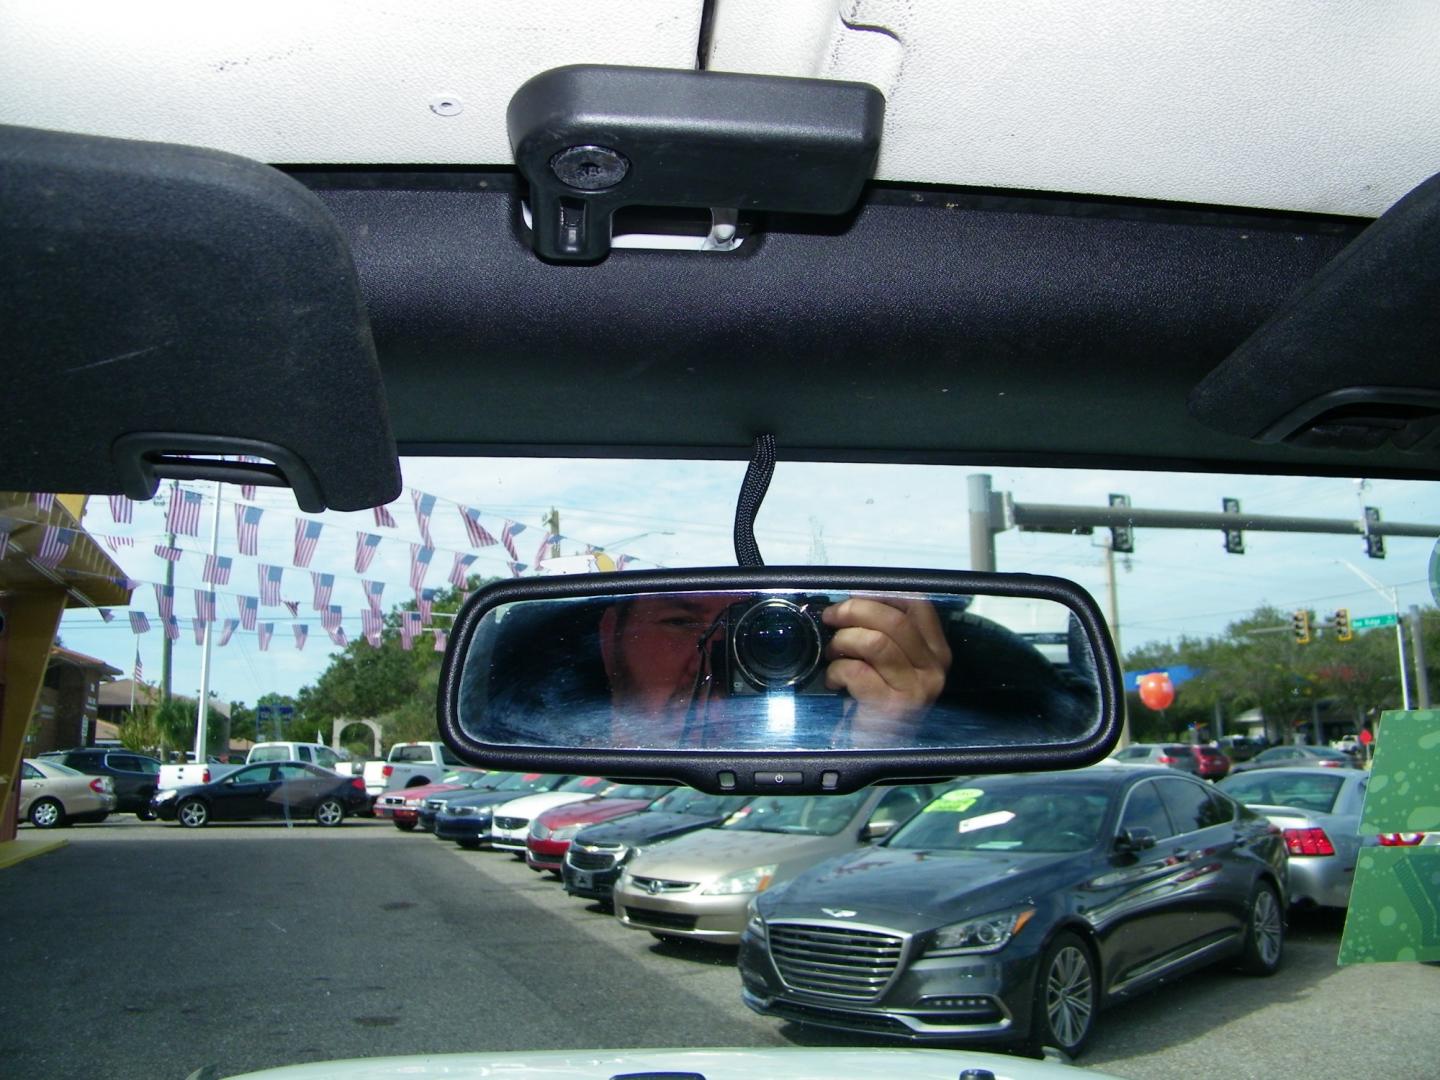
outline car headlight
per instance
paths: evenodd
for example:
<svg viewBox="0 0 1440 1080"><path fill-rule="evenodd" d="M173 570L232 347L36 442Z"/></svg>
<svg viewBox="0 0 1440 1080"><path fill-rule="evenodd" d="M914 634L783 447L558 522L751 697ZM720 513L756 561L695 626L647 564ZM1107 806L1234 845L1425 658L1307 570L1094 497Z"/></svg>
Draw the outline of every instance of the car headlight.
<svg viewBox="0 0 1440 1080"><path fill-rule="evenodd" d="M752 868L722 877L703 890L703 895L731 895L763 892L771 883L777 867L776 863Z"/></svg>
<svg viewBox="0 0 1440 1080"><path fill-rule="evenodd" d="M541 840L550 839L552 835L550 829L538 821L532 823L529 833L532 839Z"/></svg>
<svg viewBox="0 0 1440 1080"><path fill-rule="evenodd" d="M934 932L931 942L925 953L929 956L942 956L994 952L1007 944L1035 914L1035 908L1025 907L986 915L945 926Z"/></svg>
<svg viewBox="0 0 1440 1080"><path fill-rule="evenodd" d="M564 841L573 839L579 830L580 826L576 825L562 828L554 830L549 833L549 839L557 841Z"/></svg>
<svg viewBox="0 0 1440 1080"><path fill-rule="evenodd" d="M175 798L178 793L178 789L166 789L155 792L154 801L159 802L169 801Z"/></svg>

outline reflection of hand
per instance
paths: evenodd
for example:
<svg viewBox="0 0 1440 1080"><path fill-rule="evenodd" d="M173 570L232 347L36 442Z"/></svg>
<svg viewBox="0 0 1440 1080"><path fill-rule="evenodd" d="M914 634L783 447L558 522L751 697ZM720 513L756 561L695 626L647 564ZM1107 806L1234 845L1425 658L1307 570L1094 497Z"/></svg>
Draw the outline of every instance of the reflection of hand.
<svg viewBox="0 0 1440 1080"><path fill-rule="evenodd" d="M845 691L856 702L851 718L851 746L902 747L915 745L915 731L944 688L952 656L935 607L927 601L888 598L884 601L854 597L824 609L821 620L835 632L827 649L826 687Z"/></svg>

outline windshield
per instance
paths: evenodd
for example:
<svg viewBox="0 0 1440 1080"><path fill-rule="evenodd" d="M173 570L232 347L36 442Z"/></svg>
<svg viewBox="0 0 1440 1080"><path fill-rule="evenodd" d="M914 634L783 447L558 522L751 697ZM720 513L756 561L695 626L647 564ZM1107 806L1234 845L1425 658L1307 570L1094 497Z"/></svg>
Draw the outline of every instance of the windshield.
<svg viewBox="0 0 1440 1080"><path fill-rule="evenodd" d="M870 794L864 790L845 796L766 796L755 799L749 804L747 813L726 821L720 828L741 831L811 835L833 835L844 829Z"/></svg>
<svg viewBox="0 0 1440 1080"><path fill-rule="evenodd" d="M984 777L940 795L886 841L886 847L906 849L1040 853L1075 852L1090 849L1099 841L1111 799L1111 790L1102 784L1056 783L1045 776L1003 777Z"/></svg>
<svg viewBox="0 0 1440 1080"><path fill-rule="evenodd" d="M284 488L220 488L218 555L231 561L225 583L205 581L217 491L206 481L166 482L152 503L90 498L76 520L96 576L74 578L88 596L121 575L129 587L104 605L68 607L56 628L61 649L96 662L94 719L85 687L40 687L23 756L114 739L114 751L167 762L148 786L193 794L172 765L194 749L204 644L195 640L196 593L213 593L205 754L239 762L256 742L319 743L351 753L355 771L321 787L360 792L338 827L323 827L292 785L257 783L197 828L115 777L114 810L72 808L55 833L18 814L21 838L64 838L65 846L0 872L11 977L5 1058L22 1072L60 1076L184 1076L214 1062L217 1076L352 1056L712 1046L894 1049L894 1024L927 1023L946 998L944 1020L963 1025L988 1007L1028 1016L1036 989L986 983L993 972L1036 970L1065 910L1115 931L1095 939L1107 962L1143 972L1221 941L1206 972L1170 973L1101 1011L1079 1064L1128 1080L1190 1075L1199 1054L1217 1071L1276 1078L1314 1053L1316 1030L1338 1032L1325 1050L1344 1071L1421 1075L1440 1052L1429 1016L1440 968L1409 963L1335 968L1359 852L1379 851L1374 840L1324 825L1340 885L1313 885L1286 871L1287 837L1207 794L1326 813L1352 770L1316 768L1299 781L1254 756L1384 736L1384 714L1403 705L1395 624L1360 625L1339 641L1334 616L1376 619L1396 609L1350 567L1397 591L1409 703L1420 704L1409 612L1413 604L1431 691L1440 684L1440 617L1427 585L1433 538L1387 535L1385 559L1366 558L1363 535L1245 531L1243 553L1226 552L1220 528L1135 529L1130 552L1100 523L1083 533L1030 530L998 517L991 535L996 570L1068 576L1094 595L1117 639L1134 761L1099 771L1146 779L1125 813L1126 827L1155 846L1128 853L1114 850L1121 810L1086 775L970 776L939 795L879 787L840 796L715 796L685 788L532 772L462 774L434 754L443 641L467 592L571 569L619 571L731 564L740 461L404 458L405 493L383 511L304 513ZM971 569L968 478L985 475L997 502L1107 509L1114 493L1143 508L1216 515L1229 497L1253 514L1353 521L1377 505L1385 522L1440 524L1440 486L1354 478L780 462L756 530L766 564ZM463 808L420 822L389 817L380 796L443 780L497 786L503 798L548 791L652 800L642 813L496 849L490 812ZM801 942L781 981L786 919L903 937L891 998L860 1002L837 991L786 997L814 957ZM1253 877L1278 844L1286 937L1275 979L1237 972ZM0 502L0 531L38 555L43 512L27 494L22 508ZM200 497L195 533L167 529L176 492ZM323 626L311 572L328 575L340 631ZM323 524L309 566L295 565L296 522ZM106 957L85 969L85 990L54 974L71 957ZM747 930L752 906L783 928L763 943ZM1165 672L1173 698L1141 697L1140 676ZM260 511L253 552L237 527L235 507ZM281 568L279 594L262 598L260 566ZM1231 762L1207 767L1191 747L1215 743ZM1297 610L1311 613L1311 640L1299 644L1290 625ZM356 569L357 535L378 538L365 569ZM1034 909L1018 932L997 917ZM1233 843L1233 830L1258 829L1250 848ZM102 907L61 902L104 892ZM1324 850L1309 832L1289 842ZM612 1072L654 1071L655 1060Z"/></svg>

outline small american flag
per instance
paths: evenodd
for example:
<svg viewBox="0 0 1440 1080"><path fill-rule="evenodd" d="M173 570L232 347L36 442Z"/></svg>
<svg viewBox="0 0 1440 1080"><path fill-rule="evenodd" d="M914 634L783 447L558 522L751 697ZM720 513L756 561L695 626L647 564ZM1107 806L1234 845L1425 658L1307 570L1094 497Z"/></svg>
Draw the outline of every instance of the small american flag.
<svg viewBox="0 0 1440 1080"><path fill-rule="evenodd" d="M127 592L132 592L144 583L136 579L129 578L123 575L111 579L118 587Z"/></svg>
<svg viewBox="0 0 1440 1080"><path fill-rule="evenodd" d="M342 648L348 646L348 640L342 627L336 627L327 631L329 633L330 639L334 644Z"/></svg>
<svg viewBox="0 0 1440 1080"><path fill-rule="evenodd" d="M292 617L298 616L299 602L295 601L284 600L282 602Z"/></svg>
<svg viewBox="0 0 1440 1080"><path fill-rule="evenodd" d="M277 606L281 603L280 593L283 571L283 567L259 563L258 572L261 604L268 606Z"/></svg>
<svg viewBox="0 0 1440 1080"><path fill-rule="evenodd" d="M194 639L196 645L203 645L205 636L206 629L209 623L199 618L192 620L192 628Z"/></svg>
<svg viewBox="0 0 1440 1080"><path fill-rule="evenodd" d="M429 626L432 620L433 604L436 589L430 588L422 589L417 598L417 608L423 625Z"/></svg>
<svg viewBox="0 0 1440 1080"><path fill-rule="evenodd" d="M42 512L49 513L53 508L55 497L54 493L35 493L33 497L37 506Z"/></svg>
<svg viewBox="0 0 1440 1080"><path fill-rule="evenodd" d="M381 581L371 581L367 580L362 582L364 594L370 609L378 614L382 612L380 601L386 584Z"/></svg>
<svg viewBox="0 0 1440 1080"><path fill-rule="evenodd" d="M434 547L430 531L430 518L436 502L435 496L422 492L417 489L411 489L411 494L420 533L426 547Z"/></svg>
<svg viewBox="0 0 1440 1080"><path fill-rule="evenodd" d="M240 622L246 631L255 631L258 611L258 599L253 596L243 596L239 597Z"/></svg>
<svg viewBox="0 0 1440 1080"><path fill-rule="evenodd" d="M168 562L174 563L179 562L184 553L182 549L164 545L155 545L154 549L155 555Z"/></svg>
<svg viewBox="0 0 1440 1080"><path fill-rule="evenodd" d="M39 553L34 560L39 564L53 569L59 566L67 554L76 534L74 530L53 526L45 526Z"/></svg>
<svg viewBox="0 0 1440 1080"><path fill-rule="evenodd" d="M333 635L333 631L339 629L343 616L343 611L340 605L330 604L322 613L322 626Z"/></svg>
<svg viewBox="0 0 1440 1080"><path fill-rule="evenodd" d="M137 642L137 648L134 665L133 674L134 681L138 684L143 680L143 663L139 651Z"/></svg>
<svg viewBox="0 0 1440 1080"><path fill-rule="evenodd" d="M381 539L379 535L361 531L357 534L357 543L355 557L355 569L357 573L363 573L367 571L378 549Z"/></svg>
<svg viewBox="0 0 1440 1080"><path fill-rule="evenodd" d="M467 577L469 569L476 560L476 556L472 554L464 554L456 553L449 577L450 583L459 589L463 589L467 582Z"/></svg>
<svg viewBox="0 0 1440 1080"><path fill-rule="evenodd" d="M162 619L168 620L173 617L174 587L156 583L154 587L159 613Z"/></svg>
<svg viewBox="0 0 1440 1080"><path fill-rule="evenodd" d="M114 614L112 610L108 608L99 608L98 610L103 622L108 623L114 620Z"/></svg>
<svg viewBox="0 0 1440 1080"><path fill-rule="evenodd" d="M226 646L229 642L238 625L238 619L226 618L223 622L218 644L221 647Z"/></svg>
<svg viewBox="0 0 1440 1080"><path fill-rule="evenodd" d="M364 637L372 647L379 648L381 644L381 636L383 628L382 617L378 611L368 610L362 613L362 629Z"/></svg>
<svg viewBox="0 0 1440 1080"><path fill-rule="evenodd" d="M254 500L256 496L256 485L252 484L241 484L241 490L242 498L249 500ZM240 455L238 460L244 463L261 463L263 459L249 455Z"/></svg>
<svg viewBox="0 0 1440 1080"><path fill-rule="evenodd" d="M553 546L558 544L561 539L560 535L551 533L546 535L542 541L537 551L534 561L534 565L538 568L545 559L549 557Z"/></svg>
<svg viewBox="0 0 1440 1080"><path fill-rule="evenodd" d="M173 616L166 619L164 625L166 637L171 640L178 640L180 637L180 627L177 619Z"/></svg>
<svg viewBox="0 0 1440 1080"><path fill-rule="evenodd" d="M204 582L216 585L224 585L228 584L233 563L231 556L207 555L202 576Z"/></svg>
<svg viewBox="0 0 1440 1080"><path fill-rule="evenodd" d="M375 524L378 527L397 528L397 523L394 518L384 506L377 506L373 508Z"/></svg>
<svg viewBox="0 0 1440 1080"><path fill-rule="evenodd" d="M274 622L259 623L258 632L258 643L260 651L267 651L274 631Z"/></svg>
<svg viewBox="0 0 1440 1080"><path fill-rule="evenodd" d="M109 549L116 552L121 548L132 548L134 545L134 540L130 537L114 535L103 535L101 538Z"/></svg>
<svg viewBox="0 0 1440 1080"><path fill-rule="evenodd" d="M444 653L447 643L447 631L438 628L433 631L434 641L434 651Z"/></svg>
<svg viewBox="0 0 1440 1080"><path fill-rule="evenodd" d="M197 536L199 532L200 514L203 501L200 492L180 488L171 500L167 512L167 531L180 535Z"/></svg>
<svg viewBox="0 0 1440 1080"><path fill-rule="evenodd" d="M414 638L420 631L422 626L420 613L416 611L406 611L401 613L401 624L400 628L402 647L406 652L413 648Z"/></svg>
<svg viewBox="0 0 1440 1080"><path fill-rule="evenodd" d="M147 633L151 628L148 618L145 613L132 611L128 613L131 628L133 633L137 635Z"/></svg>
<svg viewBox="0 0 1440 1080"><path fill-rule="evenodd" d="M434 554L434 548L418 544L410 543L411 557L410 586L416 593L420 590Z"/></svg>
<svg viewBox="0 0 1440 1080"><path fill-rule="evenodd" d="M133 523L133 502L126 495L110 495L108 499L112 520L116 523Z"/></svg>
<svg viewBox="0 0 1440 1080"><path fill-rule="evenodd" d="M479 510L461 505L459 509L466 528L471 546L476 548L494 546L498 541L484 528L479 519Z"/></svg>
<svg viewBox="0 0 1440 1080"><path fill-rule="evenodd" d="M203 623L209 623L214 621L216 617L216 600L214 591L195 590L196 618Z"/></svg>
<svg viewBox="0 0 1440 1080"><path fill-rule="evenodd" d="M295 640L295 646L297 651L303 651L306 642L308 638L308 626L304 624L297 624L292 627Z"/></svg>
<svg viewBox="0 0 1440 1080"><path fill-rule="evenodd" d="M526 529L525 525L507 519L503 528L500 539L507 552L511 555L512 560L518 561L519 557L514 538Z"/></svg>
<svg viewBox="0 0 1440 1080"><path fill-rule="evenodd" d="M527 568L526 564L519 562L511 562L507 564L512 573L512 577L519 578Z"/></svg>
<svg viewBox="0 0 1440 1080"><path fill-rule="evenodd" d="M294 565L307 568L313 556L323 528L322 523L313 520L301 519L296 521L294 549Z"/></svg>
<svg viewBox="0 0 1440 1080"><path fill-rule="evenodd" d="M258 554L258 528L264 511L258 506L244 506L237 504L235 508L238 550L240 554L254 556Z"/></svg>
<svg viewBox="0 0 1440 1080"><path fill-rule="evenodd" d="M311 572L313 591L313 607L317 610L322 610L330 604L335 580L333 573Z"/></svg>

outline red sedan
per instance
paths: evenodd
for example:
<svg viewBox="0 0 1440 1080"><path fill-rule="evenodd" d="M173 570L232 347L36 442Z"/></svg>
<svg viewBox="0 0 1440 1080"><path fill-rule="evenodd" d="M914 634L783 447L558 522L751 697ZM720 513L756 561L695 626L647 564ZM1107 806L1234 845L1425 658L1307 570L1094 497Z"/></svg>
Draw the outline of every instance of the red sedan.
<svg viewBox="0 0 1440 1080"><path fill-rule="evenodd" d="M463 769L448 773L439 782L386 792L377 798L373 807L376 817L390 818L399 830L413 831L418 823L420 809L426 798L440 793L465 788L477 788L485 786L486 771L474 769Z"/></svg>
<svg viewBox="0 0 1440 1080"><path fill-rule="evenodd" d="M586 826L640 812L654 801L674 790L673 786L656 784L618 784L602 796L555 807L540 814L532 822L526 842L526 863L533 870L560 875L564 859L572 840L578 831Z"/></svg>

